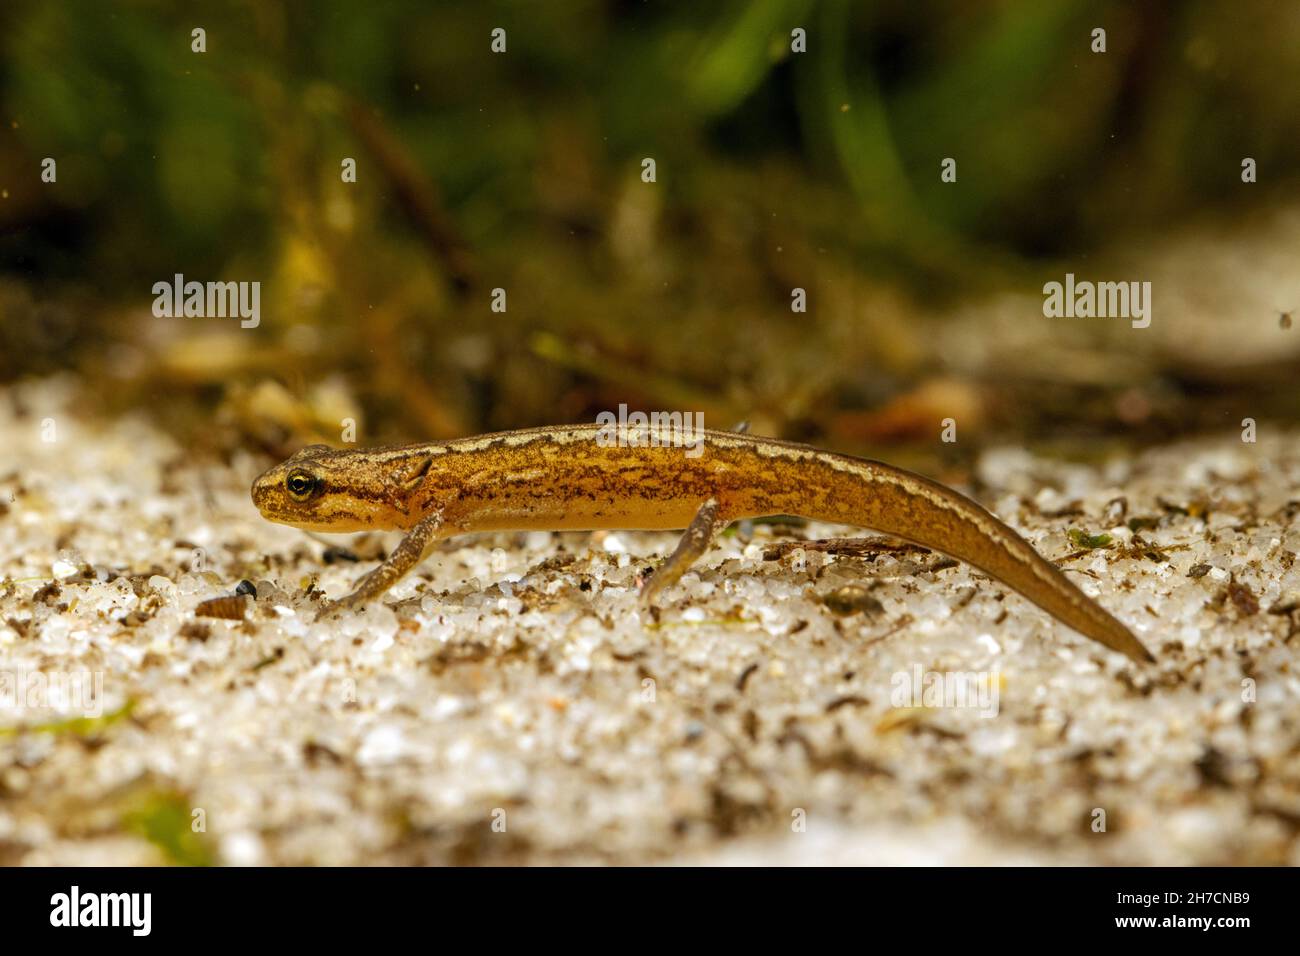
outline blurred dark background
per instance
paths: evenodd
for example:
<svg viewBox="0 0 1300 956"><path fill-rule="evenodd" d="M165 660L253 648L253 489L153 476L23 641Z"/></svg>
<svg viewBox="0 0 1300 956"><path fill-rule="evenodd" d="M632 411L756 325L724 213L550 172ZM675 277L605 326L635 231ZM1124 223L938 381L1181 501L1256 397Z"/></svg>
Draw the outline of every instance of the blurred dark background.
<svg viewBox="0 0 1300 956"><path fill-rule="evenodd" d="M984 441L1010 439L1086 455L1123 443L1236 424L1239 415L1299 419L1295 355L1282 313L1300 306L1300 5L1279 2L787 1L693 4L558 0L543 3L248 0L223 4L9 0L0 9L0 383L59 372L76 376L86 407L106 415L143 407L196 448L256 447L278 455L308 440L338 441L341 420L357 418L363 445L591 418L621 402L646 409L704 410L709 428L749 419L757 430L935 468L960 467ZM1137 332L1122 321L1045 319L1041 285L1069 270L1088 278L1156 282L1154 327ZM152 283L186 279L261 281L261 325L247 330L229 318L154 318ZM957 419L962 441L938 446L943 417ZM1241 182L1242 157L1257 161L1259 182ZM957 159L957 183L940 182L943 158ZM807 53L791 53L792 29L806 29ZM807 313L790 311L794 287L807 290ZM57 182L41 182L43 158L57 159ZM357 183L340 180L343 159L357 160ZM507 312L491 311L492 289L507 290ZM206 53L191 52L193 28L206 30ZM496 27L506 30L506 53L489 48ZM656 183L641 181L645 157L656 160ZM1096 27L1106 29L1106 53L1091 51Z"/></svg>

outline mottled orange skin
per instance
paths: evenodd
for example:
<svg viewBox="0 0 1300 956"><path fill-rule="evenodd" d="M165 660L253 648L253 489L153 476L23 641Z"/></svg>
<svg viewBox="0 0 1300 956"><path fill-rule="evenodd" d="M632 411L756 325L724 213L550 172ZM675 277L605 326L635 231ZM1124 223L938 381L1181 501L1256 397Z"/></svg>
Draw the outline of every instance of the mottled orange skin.
<svg viewBox="0 0 1300 956"><path fill-rule="evenodd" d="M1089 598L1014 531L971 500L933 481L888 465L767 438L724 432L705 432L698 457L644 432L651 444L641 447L602 446L596 424L525 430L448 442L364 450L337 450L313 445L259 477L252 488L253 500L266 518L316 531L411 530L426 516L441 515L434 537L493 530L679 529L688 526L704 501L716 499L721 524L742 518L784 514L873 529L940 551L985 571L1079 632L1139 661L1153 658L1128 629ZM286 485L294 474L311 476L314 486L307 500L296 500Z"/></svg>

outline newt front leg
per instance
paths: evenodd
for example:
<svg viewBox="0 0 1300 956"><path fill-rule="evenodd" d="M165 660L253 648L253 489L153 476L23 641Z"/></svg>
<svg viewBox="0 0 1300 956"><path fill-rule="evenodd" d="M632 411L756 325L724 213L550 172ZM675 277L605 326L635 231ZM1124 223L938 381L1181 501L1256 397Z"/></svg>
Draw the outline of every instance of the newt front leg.
<svg viewBox="0 0 1300 956"><path fill-rule="evenodd" d="M435 511L421 519L406 535L385 561L362 577L356 584L351 593L326 605L319 614L324 615L334 611L357 607L383 594L417 565L421 562L434 542L438 539L443 522L442 511Z"/></svg>

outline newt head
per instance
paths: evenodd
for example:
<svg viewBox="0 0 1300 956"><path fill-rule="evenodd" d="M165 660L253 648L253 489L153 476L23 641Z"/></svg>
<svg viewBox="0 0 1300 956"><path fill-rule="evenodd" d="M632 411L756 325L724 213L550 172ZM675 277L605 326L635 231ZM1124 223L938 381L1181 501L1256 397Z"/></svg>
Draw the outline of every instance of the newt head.
<svg viewBox="0 0 1300 956"><path fill-rule="evenodd" d="M317 532L348 532L406 527L409 523L406 501L394 498L387 475L391 465L379 464L371 452L332 449L325 445L312 445L304 448L286 461L267 470L254 481L251 490L252 500L265 519Z"/></svg>

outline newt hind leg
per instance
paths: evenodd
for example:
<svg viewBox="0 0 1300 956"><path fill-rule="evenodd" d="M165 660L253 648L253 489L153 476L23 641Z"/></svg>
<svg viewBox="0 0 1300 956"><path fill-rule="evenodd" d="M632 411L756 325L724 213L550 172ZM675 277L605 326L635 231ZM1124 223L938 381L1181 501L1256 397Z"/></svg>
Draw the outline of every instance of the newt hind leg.
<svg viewBox="0 0 1300 956"><path fill-rule="evenodd" d="M643 605L652 606L659 594L666 588L677 581L705 552L718 532L726 526L728 519L723 516L717 498L710 498L700 507L672 553L654 572L650 579L643 585L640 597Z"/></svg>

